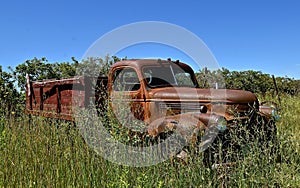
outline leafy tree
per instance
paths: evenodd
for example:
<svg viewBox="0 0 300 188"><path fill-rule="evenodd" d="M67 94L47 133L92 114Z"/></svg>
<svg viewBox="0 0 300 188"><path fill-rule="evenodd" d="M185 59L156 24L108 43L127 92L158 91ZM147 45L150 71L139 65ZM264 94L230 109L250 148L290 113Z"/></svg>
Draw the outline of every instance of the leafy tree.
<svg viewBox="0 0 300 188"><path fill-rule="evenodd" d="M21 98L21 96L17 89L16 88L14 83L15 81L13 78L12 74L6 72L2 70L2 66L0 66L0 116L3 117L7 118L8 117L15 114L20 111L20 105L22 105L22 101L24 101L24 98Z"/></svg>
<svg viewBox="0 0 300 188"><path fill-rule="evenodd" d="M13 73L14 77L17 81L18 82L18 86L23 93L25 89L26 79L26 74L28 74L30 78L31 81L34 81L48 79L58 79L67 78L75 76L76 72L76 68L79 64L75 62L74 63L66 62L59 63L57 62L53 63L49 63L47 59L43 58L39 59L35 57L31 60L27 60L23 63L18 65L14 70L11 67L10 69Z"/></svg>
<svg viewBox="0 0 300 188"><path fill-rule="evenodd" d="M27 60L23 63L18 65L15 69L16 70L11 69L15 78L16 78L18 82L18 86L22 92L23 90L24 92L26 81L26 74L28 74L29 75L31 80L39 80L58 77L58 75L54 69L54 66L50 64L46 58L43 58L39 59L35 57L35 58L31 60Z"/></svg>
<svg viewBox="0 0 300 188"><path fill-rule="evenodd" d="M228 69L224 68L218 70L212 71L208 70L205 68L195 74L198 80L200 87L207 88L214 88L215 84L213 83L218 83L219 88L240 89L249 91L265 95L266 94L271 94L275 95L275 88L274 83L272 78L269 74L265 74L260 71L246 70L248 71L229 71ZM276 81L279 92L286 93L292 95L299 93L300 87L300 81L295 80L287 77L276 77Z"/></svg>
<svg viewBox="0 0 300 188"><path fill-rule="evenodd" d="M211 71L206 68L203 68L200 72L196 73L196 77L198 81L200 87L203 88L215 88L216 86L216 84L218 84L218 88L225 88L225 82L222 70L219 70Z"/></svg>
<svg viewBox="0 0 300 188"><path fill-rule="evenodd" d="M89 57L85 59L84 59L79 63L76 66L76 74L78 75L95 76L99 76L99 75L103 76L107 76L111 65L118 61L125 60L126 58L126 57L121 59L115 56L110 57L108 54L104 59L103 59L99 57Z"/></svg>

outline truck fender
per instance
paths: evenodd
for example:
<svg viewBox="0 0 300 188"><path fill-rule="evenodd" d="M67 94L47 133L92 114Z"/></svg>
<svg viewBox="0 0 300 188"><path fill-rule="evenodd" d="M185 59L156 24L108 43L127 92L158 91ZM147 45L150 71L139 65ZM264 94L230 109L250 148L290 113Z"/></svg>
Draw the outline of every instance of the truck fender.
<svg viewBox="0 0 300 188"><path fill-rule="evenodd" d="M148 127L148 134L152 136L156 136L164 132L174 131L178 132L185 137L191 137L199 131L201 130L205 130L211 125L217 125L219 119L224 117L218 115L207 113L187 113L183 114L180 114L172 116L165 117L157 119L150 123Z"/></svg>

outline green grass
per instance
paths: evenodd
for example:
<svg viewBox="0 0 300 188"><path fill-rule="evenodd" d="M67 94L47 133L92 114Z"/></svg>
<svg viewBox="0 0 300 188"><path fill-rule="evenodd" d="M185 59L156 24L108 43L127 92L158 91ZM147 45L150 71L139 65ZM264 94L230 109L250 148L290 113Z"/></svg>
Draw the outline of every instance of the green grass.
<svg viewBox="0 0 300 188"><path fill-rule="evenodd" d="M254 148L244 159L237 162L237 164L231 167L221 167L215 170L205 168L202 162L202 154L193 154L189 160L188 164L184 165L171 159L154 166L137 168L117 165L104 159L89 148L80 135L79 131L71 124L64 122L59 122L46 120L40 117L33 117L29 122L29 118L25 116L18 118L6 120L0 118L0 187L110 187L299 187L300 185L300 109L300 97L291 97L287 96L282 99L282 109L281 120L277 123L282 162L281 163L269 162L268 157L262 157L259 152Z"/></svg>

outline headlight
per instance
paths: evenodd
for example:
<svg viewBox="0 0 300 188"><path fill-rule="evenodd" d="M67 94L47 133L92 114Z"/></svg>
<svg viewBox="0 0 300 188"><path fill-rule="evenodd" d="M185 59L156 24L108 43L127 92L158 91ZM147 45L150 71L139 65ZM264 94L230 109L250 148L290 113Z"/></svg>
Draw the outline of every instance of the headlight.
<svg viewBox="0 0 300 188"><path fill-rule="evenodd" d="M279 116L278 109L276 107L272 107L272 111L271 112L272 118L276 121L278 121L280 118L280 114Z"/></svg>
<svg viewBox="0 0 300 188"><path fill-rule="evenodd" d="M227 122L225 118L224 117L220 117L217 122L217 129L221 132L223 133L227 128Z"/></svg>

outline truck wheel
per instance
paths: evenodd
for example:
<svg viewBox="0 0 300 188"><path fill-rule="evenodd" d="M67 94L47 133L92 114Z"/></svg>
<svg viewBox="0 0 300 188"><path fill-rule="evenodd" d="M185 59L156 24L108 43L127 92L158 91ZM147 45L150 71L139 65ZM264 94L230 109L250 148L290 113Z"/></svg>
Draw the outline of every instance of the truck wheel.
<svg viewBox="0 0 300 188"><path fill-rule="evenodd" d="M279 147L280 149L280 144L277 135L277 128L274 121L272 120L265 120L260 124L259 125L259 131L261 132L257 132L258 134L258 139L257 139L259 143L258 144L262 150L261 153L267 155L264 157L269 157L269 161L272 162L270 161L280 162L280 152Z"/></svg>
<svg viewBox="0 0 300 188"><path fill-rule="evenodd" d="M271 161L280 162L279 143L277 136L277 129L274 120L267 120L263 117L259 116L252 121L248 124L246 130L235 130L231 132L224 132L224 134L219 134L212 144L208 149L204 151L203 156L203 161L205 166L211 168L213 164L230 163L235 162L243 158L244 152L251 151L251 147L258 147L259 151L263 158L268 158L271 163Z"/></svg>
<svg viewBox="0 0 300 188"><path fill-rule="evenodd" d="M210 168L215 164L229 163L233 162L233 158L232 151L238 149L234 146L233 142L227 137L229 136L228 131L227 131L223 133L218 135L214 141L203 153L203 162L205 167L209 167Z"/></svg>

